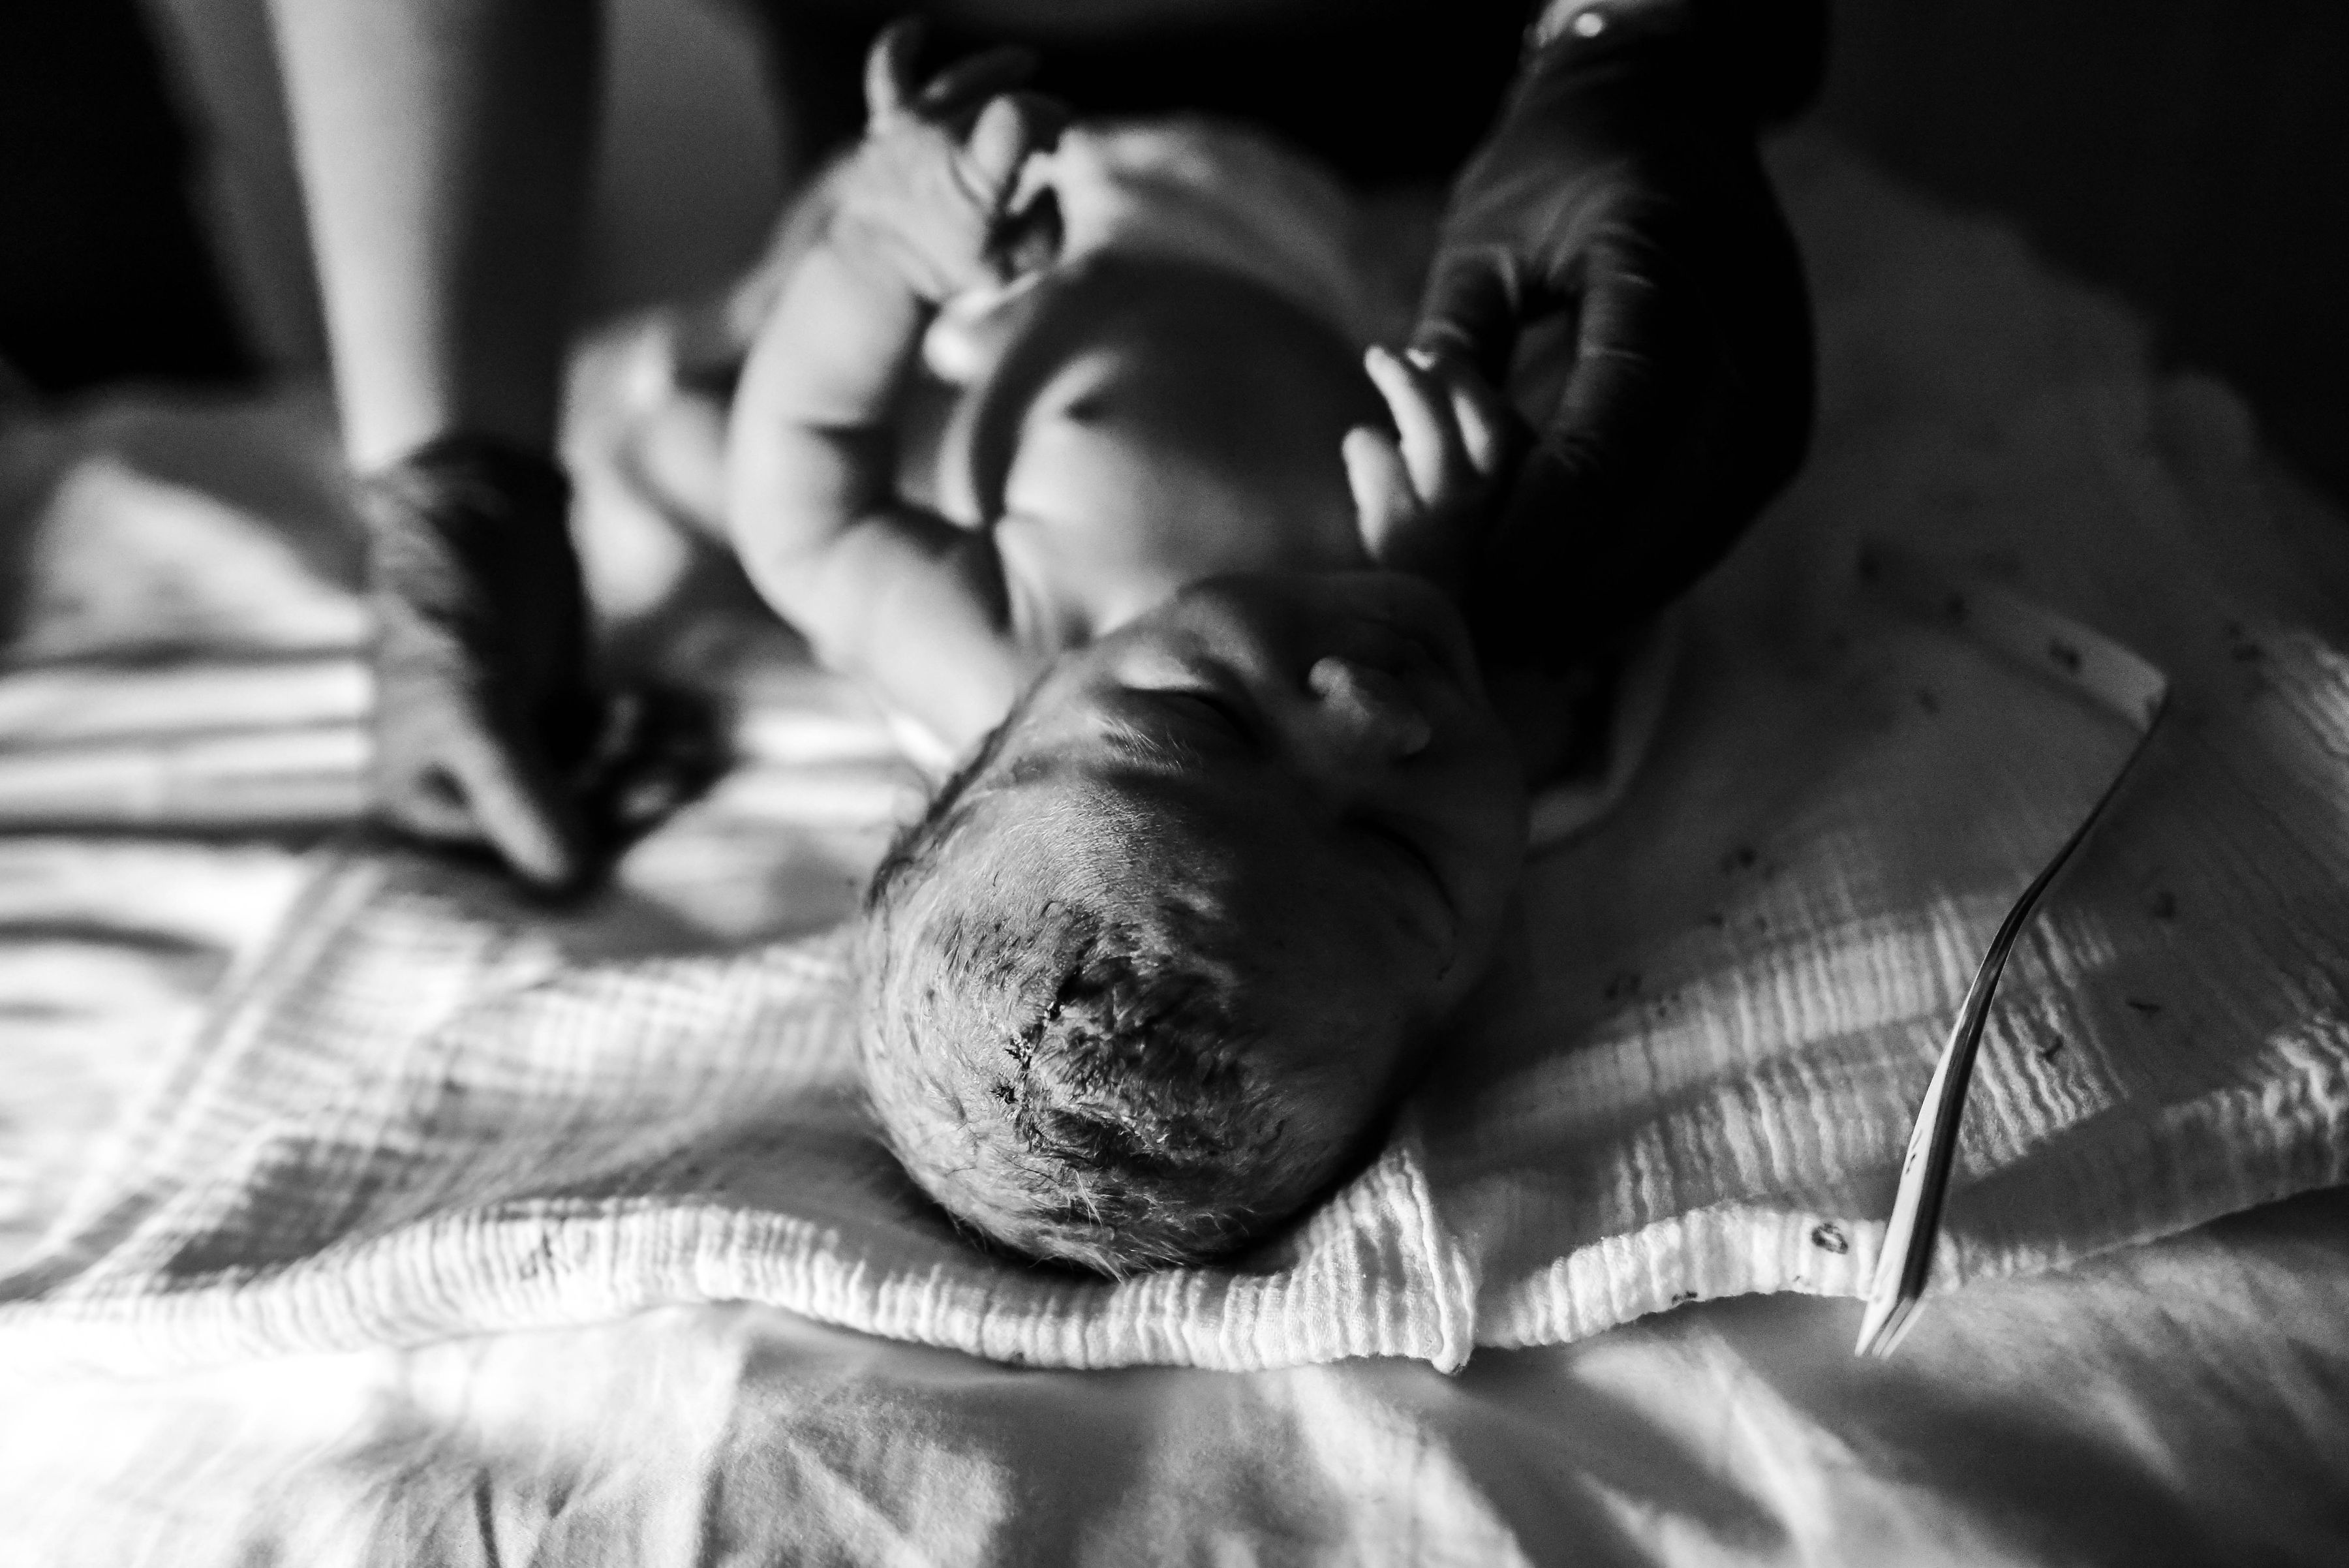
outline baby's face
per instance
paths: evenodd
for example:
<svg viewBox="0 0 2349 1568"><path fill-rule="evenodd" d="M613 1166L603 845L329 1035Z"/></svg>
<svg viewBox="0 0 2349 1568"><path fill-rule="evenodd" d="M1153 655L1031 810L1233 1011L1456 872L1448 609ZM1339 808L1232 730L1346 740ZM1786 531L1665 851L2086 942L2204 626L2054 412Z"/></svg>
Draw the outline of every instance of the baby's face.
<svg viewBox="0 0 2349 1568"><path fill-rule="evenodd" d="M1264 936L1269 961L1300 977L1299 1007L1340 1002L1350 1015L1399 1025L1392 1035L1415 1034L1448 1013L1488 967L1524 854L1526 805L1515 754L1483 692L1465 630L1446 599L1422 582L1398 574L1363 571L1228 577L1198 584L1099 641L1062 656L1025 705L988 775L992 811L1143 833L1179 824L1166 835L1236 906L1216 913Z"/></svg>

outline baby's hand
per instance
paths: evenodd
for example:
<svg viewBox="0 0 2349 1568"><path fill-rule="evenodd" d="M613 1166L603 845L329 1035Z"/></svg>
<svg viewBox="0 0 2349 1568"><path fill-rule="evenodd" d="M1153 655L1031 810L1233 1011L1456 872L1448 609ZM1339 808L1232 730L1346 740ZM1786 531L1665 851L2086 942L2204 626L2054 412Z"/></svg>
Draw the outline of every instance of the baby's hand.
<svg viewBox="0 0 2349 1568"><path fill-rule="evenodd" d="M1387 404L1397 435L1363 425L1347 432L1342 452L1364 549L1376 565L1412 572L1454 588L1500 493L1501 482L1525 439L1521 420L1466 362L1413 350L1402 355L1374 346L1365 353L1365 368Z"/></svg>
<svg viewBox="0 0 2349 1568"><path fill-rule="evenodd" d="M1033 70L1033 58L1027 51L1006 47L970 57L917 87L911 73L921 29L909 19L891 26L875 42L866 64L867 131L839 179L833 235L872 248L922 299L937 302L974 286L1002 282L1010 270L1001 244L1029 154L1051 144L1067 116L1057 105L1038 96L1009 92Z"/></svg>

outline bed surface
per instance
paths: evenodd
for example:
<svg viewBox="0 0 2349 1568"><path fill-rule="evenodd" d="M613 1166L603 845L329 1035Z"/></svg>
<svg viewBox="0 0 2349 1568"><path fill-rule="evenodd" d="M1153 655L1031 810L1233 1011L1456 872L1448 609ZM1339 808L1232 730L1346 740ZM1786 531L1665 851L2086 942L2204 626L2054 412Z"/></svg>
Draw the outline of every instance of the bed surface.
<svg viewBox="0 0 2349 1568"><path fill-rule="evenodd" d="M1568 1346L1479 1353L1454 1376L1415 1363L1361 1361L1268 1373L1030 1371L859 1336L750 1304L665 1308L600 1325L264 1361L144 1380L19 1370L0 1391L0 1562L28 1563L960 1562L1766 1563L2342 1562L2349 1541L2349 1192L2310 1194L2038 1279L1990 1282L1935 1302L1889 1365L1850 1360L1857 1304L1785 1295L1691 1304ZM1833 456L1862 439L1914 452L1895 504L1970 506L1967 432L1883 396L1895 365L1923 361L1961 385L1991 350L1915 308L1934 274L2011 306L2004 354L2036 357L2052 389L2101 378L2144 417L2145 441L2085 468L2126 504L2148 494L2291 536L2318 563L2339 560L2338 527L2261 458L2241 410L2220 388L2152 377L2140 333L2110 306L2053 279L1994 226L1922 209L1826 148L1806 141L1778 154L1819 287L1827 388L1819 463L1787 504L1839 480ZM0 836L0 1268L53 1220L165 1051L303 886L304 839L50 834ZM888 821L852 815L779 850L757 828L778 806L802 813L823 782L785 760L731 780L631 879L644 943L820 928L841 912ZM317 465L315 404L195 410L148 400L0 436L0 498L55 497L43 475L109 485L153 484L282 519L330 514ZM286 648L346 646L348 554L328 521L233 575L212 602L51 596L16 630L52 654L161 625L261 627ZM125 585L136 574L75 575L51 562L19 577ZM115 534L95 557L118 565L160 545ZM1904 292L1870 280L1906 268Z"/></svg>

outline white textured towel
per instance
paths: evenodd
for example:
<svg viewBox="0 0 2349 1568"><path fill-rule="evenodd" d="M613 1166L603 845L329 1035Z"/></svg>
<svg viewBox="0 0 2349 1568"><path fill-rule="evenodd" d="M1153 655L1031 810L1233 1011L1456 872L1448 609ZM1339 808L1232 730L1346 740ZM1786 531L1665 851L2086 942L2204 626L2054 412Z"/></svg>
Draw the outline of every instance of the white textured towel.
<svg viewBox="0 0 2349 1568"><path fill-rule="evenodd" d="M2192 443L2246 439L2215 393L2149 386L2134 328L2084 299L2026 321L1986 312L2002 273L2031 265L1996 238L1953 258L1951 232L1848 174L1823 186L1800 155L1781 163L1797 199L1876 204L1814 268L1822 301L1823 434L1807 476L1690 607L1676 694L1639 788L1606 825L1537 862L1506 966L1372 1165L1302 1225L1239 1265L1107 1284L1009 1266L968 1250L894 1171L858 1104L836 938L723 953L602 960L464 877L401 859L338 858L177 1064L47 1248L0 1287L0 1355L80 1354L128 1367L592 1319L656 1303L750 1297L873 1332L1031 1363L1261 1366L1384 1353L1457 1366L1475 1346L1568 1340L1689 1299L1757 1291L1863 1292L1912 1111L1953 1006L1999 915L2090 802L2129 742L2124 731L1951 634L1873 609L1853 586L1857 540L1875 535L2002 577L2163 665L2175 697L2146 765L2009 968L1975 1079L1935 1285L2040 1269L2349 1176L2349 671L2339 541L2294 538L2262 494L2195 488Z"/></svg>

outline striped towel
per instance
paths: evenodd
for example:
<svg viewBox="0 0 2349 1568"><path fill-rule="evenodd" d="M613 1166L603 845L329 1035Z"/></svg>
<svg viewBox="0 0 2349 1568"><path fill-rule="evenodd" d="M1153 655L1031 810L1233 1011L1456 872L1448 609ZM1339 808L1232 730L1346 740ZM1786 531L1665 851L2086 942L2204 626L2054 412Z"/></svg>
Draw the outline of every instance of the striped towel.
<svg viewBox="0 0 2349 1568"><path fill-rule="evenodd" d="M1951 1013L2002 911L2090 803L2131 742L2127 732L1953 633L1875 605L1854 581L1858 540L1872 535L2000 576L2167 668L2175 695L2137 779L2017 951L1985 1039L1953 1183L1935 1288L2064 1262L2349 1176L2349 566L2289 494L2262 485L2239 409L2211 388L2153 382L2135 328L2096 302L2036 286L2020 250L1894 197L1827 154L1795 151L1779 165L1816 244L1826 406L1811 472L1688 609L1677 686L1640 784L1606 824L1536 861L1504 966L1371 1165L1293 1231L1235 1264L1110 1283L996 1262L968 1248L890 1164L858 1098L838 937L613 958L448 869L370 853L332 857L275 943L222 999L46 1247L0 1287L0 1358L71 1355L140 1368L594 1319L659 1303L753 1298L877 1334L1040 1365L1256 1367L1380 1354L1458 1367L1475 1347L1569 1340L1687 1300L1759 1291L1865 1292L1907 1132Z"/></svg>

